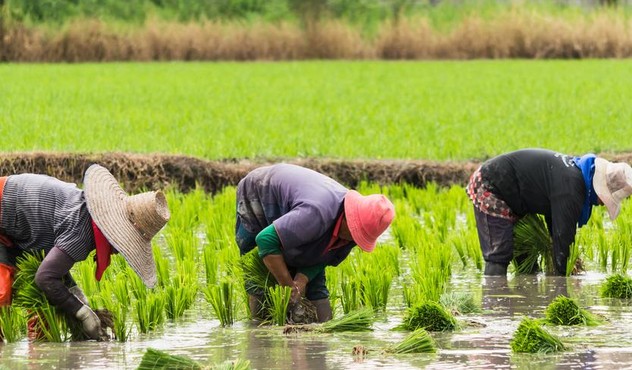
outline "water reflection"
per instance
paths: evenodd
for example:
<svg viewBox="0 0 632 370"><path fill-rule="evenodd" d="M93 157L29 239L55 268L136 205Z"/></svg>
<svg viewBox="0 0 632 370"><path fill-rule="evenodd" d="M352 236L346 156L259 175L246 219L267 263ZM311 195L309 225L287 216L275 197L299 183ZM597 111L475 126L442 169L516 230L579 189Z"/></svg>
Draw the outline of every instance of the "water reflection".
<svg viewBox="0 0 632 370"><path fill-rule="evenodd" d="M380 351L388 345L402 340L407 334L390 330L401 321L403 303L399 302L390 307L384 320L376 323L374 332L325 334L307 333L284 335L280 327L261 327L242 321L229 328L223 328L203 310L194 311L184 320L177 323L168 323L165 328L149 335L134 334L130 343L111 342L107 343L85 342L56 344L23 342L0 345L0 368L23 370L46 369L136 369L146 348L151 347L190 357L204 365L218 364L227 360L249 359L254 369L295 369L318 370L341 369L418 369L457 369L522 368L529 369L632 368L632 309L627 301L603 299L599 297L599 287L605 276L593 273L569 278L546 276L542 274L530 276L484 277L470 271L453 277L451 286L454 292L471 292L481 304L484 312L460 317L461 322L473 321L485 326L466 325L455 333L433 333L440 348L436 355L391 355ZM609 319L606 324L594 327L546 327L550 332L558 336L571 348L567 352L553 355L512 354L509 343L523 315L539 318L544 317L544 309L560 293L575 298L583 306ZM374 350L361 359L354 358L351 351L356 344Z"/></svg>

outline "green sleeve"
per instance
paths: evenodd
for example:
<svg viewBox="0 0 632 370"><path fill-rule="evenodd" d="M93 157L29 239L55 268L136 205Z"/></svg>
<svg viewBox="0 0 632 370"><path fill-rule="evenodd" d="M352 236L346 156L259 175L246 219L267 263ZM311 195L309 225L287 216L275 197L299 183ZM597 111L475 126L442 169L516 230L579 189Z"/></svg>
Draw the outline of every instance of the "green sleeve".
<svg viewBox="0 0 632 370"><path fill-rule="evenodd" d="M309 267L299 268L298 271L308 277L309 281L313 280L320 273L325 270L325 266L324 264L321 264Z"/></svg>
<svg viewBox="0 0 632 370"><path fill-rule="evenodd" d="M258 249L259 256L262 258L270 254L281 254L281 243L277 233L273 224L271 224L258 233L255 239Z"/></svg>
<svg viewBox="0 0 632 370"><path fill-rule="evenodd" d="M258 249L259 256L262 258L270 254L281 254L281 243L273 223L265 228L257 235L255 239ZM302 268L297 271L308 277L310 281L325 269L325 265L323 264Z"/></svg>

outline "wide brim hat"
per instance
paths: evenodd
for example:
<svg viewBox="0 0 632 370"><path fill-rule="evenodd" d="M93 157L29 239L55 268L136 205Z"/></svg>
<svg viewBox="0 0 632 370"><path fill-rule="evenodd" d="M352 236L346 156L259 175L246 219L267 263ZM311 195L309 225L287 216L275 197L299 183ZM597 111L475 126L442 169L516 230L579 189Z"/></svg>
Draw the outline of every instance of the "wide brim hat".
<svg viewBox="0 0 632 370"><path fill-rule="evenodd" d="M393 205L383 194L376 194L364 196L354 190L349 190L345 196L344 201L344 210L348 228L355 243L363 250L370 253L375 247L379 236L390 226L395 214Z"/></svg>
<svg viewBox="0 0 632 370"><path fill-rule="evenodd" d="M595 172L593 178L593 186L597 195L607 208L610 219L615 220L620 211L622 201L632 194L632 168L626 163L613 163L601 158L595 158Z"/></svg>
<svg viewBox="0 0 632 370"><path fill-rule="evenodd" d="M139 276L147 287L152 288L157 282L155 261L153 255L151 241L170 218L170 214L164 194L160 191L147 192L130 196L122 189L112 174L104 167L94 164L87 169L84 176L84 192L89 212L93 220L109 242L124 258L131 267Z"/></svg>

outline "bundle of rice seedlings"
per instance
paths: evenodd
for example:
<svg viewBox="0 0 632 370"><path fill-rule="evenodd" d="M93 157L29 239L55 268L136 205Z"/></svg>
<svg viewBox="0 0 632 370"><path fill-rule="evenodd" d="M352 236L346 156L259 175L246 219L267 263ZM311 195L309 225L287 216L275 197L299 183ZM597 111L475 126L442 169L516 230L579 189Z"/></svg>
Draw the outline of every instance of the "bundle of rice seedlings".
<svg viewBox="0 0 632 370"><path fill-rule="evenodd" d="M471 293L465 292L447 292L441 295L439 302L445 308L450 310L453 314L458 315L462 315L472 313L477 313L481 312L481 306L475 302L474 297Z"/></svg>
<svg viewBox="0 0 632 370"><path fill-rule="evenodd" d="M151 370L164 369L185 370L183 369L191 370L202 369L203 367L195 361L185 356L173 355L167 353L153 348L148 348L143 357L137 369L140 370Z"/></svg>
<svg viewBox="0 0 632 370"><path fill-rule="evenodd" d="M374 321L374 316L375 314L372 308L368 307L364 307L349 313L341 317L333 319L321 324L307 325L287 325L284 329L284 334L294 333L302 331L312 331L322 333L345 332L355 332L370 331L374 329L370 328Z"/></svg>
<svg viewBox="0 0 632 370"><path fill-rule="evenodd" d="M601 322L596 316L584 309L580 308L576 301L568 297L560 295L545 309L545 322L556 325L579 325L590 326L599 325Z"/></svg>
<svg viewBox="0 0 632 370"><path fill-rule="evenodd" d="M142 358L137 370L173 370L199 370L203 369L218 370L251 370L250 361L240 359L233 361L226 361L220 364L212 366L203 366L197 362L185 356L175 355L171 355L163 351L151 348L148 348Z"/></svg>
<svg viewBox="0 0 632 370"><path fill-rule="evenodd" d="M522 274L529 274L537 272L538 264L542 263L546 269L546 273L550 274L555 272L555 267L553 263L552 248L552 240L542 216L534 214L528 214L519 220L514 227L513 231L514 235L514 255L513 262L516 272Z"/></svg>
<svg viewBox="0 0 632 370"><path fill-rule="evenodd" d="M339 332L353 332L370 331L372 330L371 326L374 320L374 312L370 307L365 307L351 312L339 318L335 318L320 325L318 331L326 333Z"/></svg>
<svg viewBox="0 0 632 370"><path fill-rule="evenodd" d="M632 298L632 278L625 276L621 274L616 274L607 278L605 283L601 286L601 293L602 297L613 298L628 299Z"/></svg>
<svg viewBox="0 0 632 370"><path fill-rule="evenodd" d="M536 353L551 353L565 350L566 348L560 340L543 329L539 323L531 318L525 317L521 322L516 331L510 343L511 347L514 352Z"/></svg>
<svg viewBox="0 0 632 370"><path fill-rule="evenodd" d="M457 322L452 313L437 302L427 301L409 308L403 322L403 327L407 330L413 331L422 328L429 331L454 331L457 327Z"/></svg>
<svg viewBox="0 0 632 370"><path fill-rule="evenodd" d="M11 306L7 306L5 307L0 307L0 343L4 340L9 343L16 342L20 340L24 337L26 329L26 321L24 313L22 309Z"/></svg>
<svg viewBox="0 0 632 370"><path fill-rule="evenodd" d="M14 294L13 305L23 308L26 313L26 321L33 324L33 333L37 334L36 340L55 342L63 342L69 339L68 325L66 315L50 304L44 294L35 283L35 275L44 257L44 251L36 253L26 253L18 257L16 266L17 268L16 278L13 286ZM85 338L76 338L77 341Z"/></svg>
<svg viewBox="0 0 632 370"><path fill-rule="evenodd" d="M243 272L244 278L247 284L251 284L264 292L267 292L269 287L272 287L278 284L273 275L268 270L258 252L258 248L254 248L253 250L242 256L240 262Z"/></svg>
<svg viewBox="0 0 632 370"><path fill-rule="evenodd" d="M398 354L413 353L432 353L436 352L436 345L433 339L426 330L419 328L414 331L399 343L386 349L386 352Z"/></svg>

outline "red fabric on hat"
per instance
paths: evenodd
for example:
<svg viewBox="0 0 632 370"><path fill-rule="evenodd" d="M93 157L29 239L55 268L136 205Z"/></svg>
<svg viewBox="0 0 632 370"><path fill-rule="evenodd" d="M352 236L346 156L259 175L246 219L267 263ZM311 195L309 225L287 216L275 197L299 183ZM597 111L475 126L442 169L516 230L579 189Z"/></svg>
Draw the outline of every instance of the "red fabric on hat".
<svg viewBox="0 0 632 370"><path fill-rule="evenodd" d="M110 264L111 260L112 248L109 242L98 227L93 220L91 221L94 234L95 243L96 249L96 269L95 276L97 281L100 281L104 272Z"/></svg>

